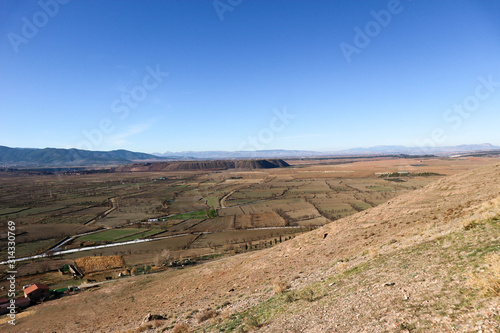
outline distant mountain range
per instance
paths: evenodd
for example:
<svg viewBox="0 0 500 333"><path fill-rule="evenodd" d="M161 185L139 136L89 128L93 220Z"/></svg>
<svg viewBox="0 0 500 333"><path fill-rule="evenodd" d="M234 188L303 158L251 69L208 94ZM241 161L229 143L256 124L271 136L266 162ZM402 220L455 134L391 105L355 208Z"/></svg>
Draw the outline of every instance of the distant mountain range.
<svg viewBox="0 0 500 333"><path fill-rule="evenodd" d="M243 159L266 158L289 158L314 157L331 155L331 153L300 150L259 150L255 151L189 151L175 152L155 153L155 155L162 157L177 158L181 157L191 159Z"/></svg>
<svg viewBox="0 0 500 333"><path fill-rule="evenodd" d="M376 146L368 148L356 148L343 151L340 153L357 154L372 154L376 153L383 154L428 154L447 155L451 154L468 152L487 151L500 149L500 146L494 146L488 143L481 144L463 145L439 147L417 147L395 146Z"/></svg>
<svg viewBox="0 0 500 333"><path fill-rule="evenodd" d="M75 149L69 149L47 148L43 149L27 148L11 148L0 145L0 166L7 167L50 167L73 166L105 165L116 164L127 164L139 161L164 161L168 159L149 154L133 152L125 150L103 151L91 151Z"/></svg>
<svg viewBox="0 0 500 333"><path fill-rule="evenodd" d="M47 148L43 149L29 148L11 148L0 145L0 167L63 167L105 165L117 165L130 164L136 162L145 162L183 160L217 160L240 159L272 159L295 158L321 158L339 156L394 155L402 154L407 155L426 155L431 154L448 156L468 153L500 151L500 147L487 143L483 144L465 145L442 147L417 147L395 146L378 146L367 148L356 148L340 151L322 152L302 150L269 150L247 151L194 151L172 152L149 154L124 150L104 151L92 151L73 149Z"/></svg>
<svg viewBox="0 0 500 333"><path fill-rule="evenodd" d="M430 154L443 155L450 155L458 153L499 150L500 147L487 143L483 144L465 145L441 147L421 147L391 146L376 146L368 148L355 148L347 150L324 152L301 150L268 150L246 151L191 151L155 153L157 156L173 158L202 159L230 159L234 158L238 159L247 158L308 158L338 156L369 155L380 155L397 154L420 155Z"/></svg>

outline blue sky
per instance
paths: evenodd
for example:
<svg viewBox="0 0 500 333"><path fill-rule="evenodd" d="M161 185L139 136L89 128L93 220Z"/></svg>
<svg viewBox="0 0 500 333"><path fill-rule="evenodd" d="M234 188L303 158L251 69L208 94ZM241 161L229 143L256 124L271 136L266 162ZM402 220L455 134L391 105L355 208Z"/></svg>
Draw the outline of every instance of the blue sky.
<svg viewBox="0 0 500 333"><path fill-rule="evenodd" d="M0 4L0 145L15 147L72 147L96 150L126 149L145 152L204 150L302 149L327 151L378 145L439 146L488 142L500 146L500 19L500 2L459 0L321 1L250 0L148 1L43 0L37 1L2 0Z"/></svg>

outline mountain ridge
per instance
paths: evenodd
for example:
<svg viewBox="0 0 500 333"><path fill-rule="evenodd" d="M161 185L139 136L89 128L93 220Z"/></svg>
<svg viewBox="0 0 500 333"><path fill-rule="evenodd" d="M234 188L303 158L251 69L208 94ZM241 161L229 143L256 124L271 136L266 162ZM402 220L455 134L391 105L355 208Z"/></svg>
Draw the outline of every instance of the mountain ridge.
<svg viewBox="0 0 500 333"><path fill-rule="evenodd" d="M0 146L0 166L15 167L59 166L79 166L98 165L121 164L127 164L138 160L159 161L168 159L149 154L133 152L126 150L102 151L92 151L76 149L50 148L39 149L35 148L12 148L4 146Z"/></svg>

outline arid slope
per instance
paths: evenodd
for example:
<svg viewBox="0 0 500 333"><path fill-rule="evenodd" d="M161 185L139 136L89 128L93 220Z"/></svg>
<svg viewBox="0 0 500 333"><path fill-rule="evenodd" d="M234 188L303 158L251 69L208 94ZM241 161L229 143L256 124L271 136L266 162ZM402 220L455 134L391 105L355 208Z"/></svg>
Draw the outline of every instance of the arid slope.
<svg viewBox="0 0 500 333"><path fill-rule="evenodd" d="M486 246L490 252L498 251L498 225L492 222L500 212L500 166L492 165L442 179L421 189L404 195L376 207L342 219L270 249L244 254L182 270L174 270L161 274L137 277L105 285L101 288L33 307L34 313L19 320L16 330L26 332L135 332L148 312L169 318L155 323L156 331L169 330L177 324L185 323L192 331L251 330L257 327L266 332L327 332L441 331L445 330L472 331L481 317L484 332L498 320L498 298L474 296L461 303L460 298L450 297L466 286L465 274L474 269L467 255ZM198 323L195 317L207 309L217 310L217 317ZM274 293L279 284L289 285L294 292ZM484 223L474 229L475 223L488 220L492 223ZM457 298L460 304L445 304ZM475 264L481 267L481 255ZM443 299L443 304L435 303L436 299ZM461 242L468 245L466 249L460 247ZM2 324L1 329L13 329Z"/></svg>
<svg viewBox="0 0 500 333"><path fill-rule="evenodd" d="M203 161L185 161L165 162L143 163L138 163L120 166L114 169L115 172L144 172L173 171L196 170L215 170L238 169L267 169L290 166L288 163L280 159L262 159L260 160L225 160Z"/></svg>

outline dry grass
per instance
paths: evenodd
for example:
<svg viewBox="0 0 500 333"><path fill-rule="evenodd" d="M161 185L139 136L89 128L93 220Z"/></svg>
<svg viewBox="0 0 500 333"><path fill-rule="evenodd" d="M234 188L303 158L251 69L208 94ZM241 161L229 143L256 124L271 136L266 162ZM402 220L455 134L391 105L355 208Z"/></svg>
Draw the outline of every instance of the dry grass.
<svg viewBox="0 0 500 333"><path fill-rule="evenodd" d="M300 298L309 302L313 302L315 299L315 293L313 289L309 288L308 288L304 290L300 293Z"/></svg>
<svg viewBox="0 0 500 333"><path fill-rule="evenodd" d="M275 281L273 287L273 292L275 295L284 293L284 292L290 288L290 284L286 282L280 281Z"/></svg>
<svg viewBox="0 0 500 333"><path fill-rule="evenodd" d="M156 328L158 328L164 325L165 321L163 320L155 320L151 323L153 323L153 327Z"/></svg>
<svg viewBox="0 0 500 333"><path fill-rule="evenodd" d="M473 288L480 290L483 295L491 295L496 297L500 296L500 254L491 254L487 256L486 255L485 260L489 267L484 271L480 273L475 274L471 274L468 280L468 284Z"/></svg>
<svg viewBox="0 0 500 333"><path fill-rule="evenodd" d="M211 309L209 309L199 313L196 315L196 319L197 323L200 323L212 318L215 318L218 314L215 310Z"/></svg>
<svg viewBox="0 0 500 333"><path fill-rule="evenodd" d="M493 199L483 203L478 206L472 207L463 211L469 215L462 219L462 225L465 230L469 230L486 221L490 219L494 218L500 215L500 196Z"/></svg>
<svg viewBox="0 0 500 333"><path fill-rule="evenodd" d="M116 255L111 256L106 256L84 257L75 259L75 264L82 270L86 273L93 272L101 271L111 269L123 267L125 266L124 260L123 260L122 256Z"/></svg>
<svg viewBox="0 0 500 333"><path fill-rule="evenodd" d="M295 292L293 291L291 291L285 294L285 302L290 303L291 303L297 300L297 297Z"/></svg>
<svg viewBox="0 0 500 333"><path fill-rule="evenodd" d="M173 333L189 333L190 331L189 325L185 323L179 323L181 324L176 324L173 329Z"/></svg>
<svg viewBox="0 0 500 333"><path fill-rule="evenodd" d="M342 261L341 261L336 264L336 270L341 273L344 273L347 269L348 266L346 262Z"/></svg>
<svg viewBox="0 0 500 333"><path fill-rule="evenodd" d="M259 329L262 325L257 317L253 315L251 315L247 317L245 323L247 327L254 330Z"/></svg>
<svg viewBox="0 0 500 333"><path fill-rule="evenodd" d="M162 319L156 319L154 320L142 323L135 331L135 333L139 333L148 331L153 329L162 327L164 324L166 322ZM159 316L155 316L153 317L157 317Z"/></svg>
<svg viewBox="0 0 500 333"><path fill-rule="evenodd" d="M145 324L144 324L139 327L135 330L135 333L139 333L147 331L152 329L153 328L153 324L151 323L147 323Z"/></svg>
<svg viewBox="0 0 500 333"><path fill-rule="evenodd" d="M479 223L475 220L466 220L462 222L462 226L464 230L469 230L475 228Z"/></svg>
<svg viewBox="0 0 500 333"><path fill-rule="evenodd" d="M378 255L378 251L376 249L372 248L371 247L368 251L369 256L371 259L375 259Z"/></svg>

